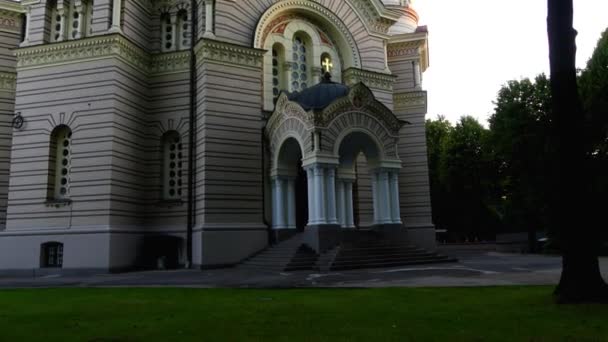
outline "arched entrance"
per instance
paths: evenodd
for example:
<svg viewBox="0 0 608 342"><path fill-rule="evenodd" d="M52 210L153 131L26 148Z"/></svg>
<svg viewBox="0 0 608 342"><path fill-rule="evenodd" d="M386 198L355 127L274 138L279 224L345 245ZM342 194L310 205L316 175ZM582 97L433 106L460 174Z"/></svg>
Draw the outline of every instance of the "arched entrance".
<svg viewBox="0 0 608 342"><path fill-rule="evenodd" d="M350 222L355 222L357 227L371 227L383 225L401 225L398 181L399 167L383 165L383 152L381 146L369 131L362 130L354 130L350 132L346 131L343 138L338 140L338 154L340 158L337 180L338 198L338 215L341 228L355 228ZM345 188L347 192L343 192Z"/></svg>
<svg viewBox="0 0 608 342"><path fill-rule="evenodd" d="M375 99L370 90L362 83L351 88L327 80L290 98L284 92L279 96L275 110L268 122L265 130L269 141L273 163L271 171L272 186L272 225L275 236L291 236L307 221L304 231L304 242L317 252L323 252L341 242L343 230L356 228L354 211L355 207L355 185L358 178L357 161L360 156L364 156L369 182L368 210L371 216L367 227L383 229L387 226L402 230L399 203L399 189L398 180L401 163L397 156L398 133L404 122L398 120L391 111ZM308 215L297 213L307 207ZM304 181L302 167L307 173ZM307 197L307 206L302 201Z"/></svg>
<svg viewBox="0 0 608 342"><path fill-rule="evenodd" d="M306 173L302 167L302 149L298 140L292 137L288 137L281 145L275 162L275 166L272 172L272 187L273 229L278 232L275 236L277 240L281 240L297 231L303 231L308 222L308 189Z"/></svg>

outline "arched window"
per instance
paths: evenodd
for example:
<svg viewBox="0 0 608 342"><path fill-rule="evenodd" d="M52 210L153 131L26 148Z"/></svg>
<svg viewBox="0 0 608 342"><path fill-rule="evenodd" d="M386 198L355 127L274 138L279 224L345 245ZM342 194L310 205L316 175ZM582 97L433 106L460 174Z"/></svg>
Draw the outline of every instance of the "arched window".
<svg viewBox="0 0 608 342"><path fill-rule="evenodd" d="M183 147L179 133L175 131L169 131L163 135L162 140L163 161L162 180L162 200L175 201L181 200L182 196L182 187L183 183L182 179L183 161Z"/></svg>
<svg viewBox="0 0 608 342"><path fill-rule="evenodd" d="M309 87L311 76L310 78L311 72L309 64L309 59L310 39L303 34L299 33L294 36L292 50L292 68L291 89L293 92L297 91L301 91Z"/></svg>
<svg viewBox="0 0 608 342"><path fill-rule="evenodd" d="M41 268L61 268L63 265L63 244L58 242L48 242L41 245Z"/></svg>
<svg viewBox="0 0 608 342"><path fill-rule="evenodd" d="M69 127L62 125L55 128L51 135L49 166L49 199L56 200L68 200L70 192L70 178L71 156L71 143L72 133Z"/></svg>
<svg viewBox="0 0 608 342"><path fill-rule="evenodd" d="M189 20L189 16L187 10L183 9L177 13L177 38L179 42L179 49L188 49L191 45L191 21Z"/></svg>
<svg viewBox="0 0 608 342"><path fill-rule="evenodd" d="M161 16L161 42L162 46L161 50L164 52L173 51L175 47L175 39L172 22L170 14L166 13Z"/></svg>
<svg viewBox="0 0 608 342"><path fill-rule="evenodd" d="M281 90L285 90L284 73L282 69L284 65L285 61L285 54L284 47L280 44L275 44L272 49L272 75L273 95L273 99L276 100L279 95Z"/></svg>

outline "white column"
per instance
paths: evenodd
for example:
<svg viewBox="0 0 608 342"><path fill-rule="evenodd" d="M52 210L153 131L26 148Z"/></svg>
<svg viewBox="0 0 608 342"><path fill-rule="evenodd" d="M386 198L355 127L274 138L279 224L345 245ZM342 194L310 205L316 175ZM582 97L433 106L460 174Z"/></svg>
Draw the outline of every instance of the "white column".
<svg viewBox="0 0 608 342"><path fill-rule="evenodd" d="M346 205L345 186L344 181L339 178L336 185L337 191L337 217L339 225L343 228L347 227L346 226Z"/></svg>
<svg viewBox="0 0 608 342"><path fill-rule="evenodd" d="M390 203L389 178L389 173L383 170L379 172L378 184L379 192L378 202L379 212L379 222L382 224L387 224L392 222L391 218L390 209L391 205Z"/></svg>
<svg viewBox="0 0 608 342"><path fill-rule="evenodd" d="M379 224L379 207L378 203L379 199L378 175L379 174L375 170L371 170L372 193L373 199L373 224Z"/></svg>
<svg viewBox="0 0 608 342"><path fill-rule="evenodd" d="M212 39L216 37L215 36L213 29L214 23L214 1L212 0L205 0L205 31L203 35L204 38Z"/></svg>
<svg viewBox="0 0 608 342"><path fill-rule="evenodd" d="M327 205L327 216L328 214L327 220L329 224L337 225L338 223L336 215L336 211L335 175L336 171L334 168L330 168L325 172L327 173L326 177Z"/></svg>
<svg viewBox="0 0 608 342"><path fill-rule="evenodd" d="M31 7L28 6L26 9L25 18L25 26L24 39L22 43L23 47L24 46L29 44L29 37L31 22Z"/></svg>
<svg viewBox="0 0 608 342"><path fill-rule="evenodd" d="M390 173L390 192L391 214L391 220L393 224L403 224L400 216L399 190L399 182L398 184L399 171L395 171Z"/></svg>
<svg viewBox="0 0 608 342"><path fill-rule="evenodd" d="M308 194L307 192L308 202L308 214L309 212L308 224L311 225L316 224L318 220L315 208L316 204L315 199L315 185L314 168L306 168L307 176L307 186Z"/></svg>
<svg viewBox="0 0 608 342"><path fill-rule="evenodd" d="M274 208L276 211L276 220L273 225L275 229L284 229L286 226L285 211L286 213L285 206L285 201L286 197L285 191L284 180L279 177L276 177L274 182L275 182L276 193L275 198L276 199Z"/></svg>
<svg viewBox="0 0 608 342"><path fill-rule="evenodd" d="M272 191L272 223L273 229L279 228L278 227L278 216L279 204L278 183L277 178L273 179L271 183Z"/></svg>
<svg viewBox="0 0 608 342"><path fill-rule="evenodd" d="M286 180L287 184L287 229L296 229L296 205L295 200L296 202L295 185L295 179L291 178Z"/></svg>
<svg viewBox="0 0 608 342"><path fill-rule="evenodd" d="M415 89L421 89L421 73L420 62L417 60L413 62L414 84L415 82L414 86L417 88Z"/></svg>
<svg viewBox="0 0 608 342"><path fill-rule="evenodd" d="M326 208L325 177L325 171L323 167L317 166L315 169L315 203L317 218L318 220L316 224L327 224Z"/></svg>
<svg viewBox="0 0 608 342"><path fill-rule="evenodd" d="M122 4L122 0L113 0L112 15L112 25L109 30L109 32L114 33L122 33L121 24L121 16Z"/></svg>
<svg viewBox="0 0 608 342"><path fill-rule="evenodd" d="M344 183L345 189L345 211L346 215L345 218L346 228L355 228L354 221L353 198L353 181L348 181Z"/></svg>

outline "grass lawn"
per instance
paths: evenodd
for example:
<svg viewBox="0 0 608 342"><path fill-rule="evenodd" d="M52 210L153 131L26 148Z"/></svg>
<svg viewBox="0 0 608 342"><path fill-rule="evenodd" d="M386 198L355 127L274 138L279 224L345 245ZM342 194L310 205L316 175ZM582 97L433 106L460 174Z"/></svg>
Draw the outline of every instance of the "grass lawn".
<svg viewBox="0 0 608 342"><path fill-rule="evenodd" d="M243 340L324 341L560 341L608 341L608 305L557 306L551 302L551 287L490 287L486 288L391 289L355 289L250 290L164 289L64 289L0 290L0 341L239 341Z"/></svg>

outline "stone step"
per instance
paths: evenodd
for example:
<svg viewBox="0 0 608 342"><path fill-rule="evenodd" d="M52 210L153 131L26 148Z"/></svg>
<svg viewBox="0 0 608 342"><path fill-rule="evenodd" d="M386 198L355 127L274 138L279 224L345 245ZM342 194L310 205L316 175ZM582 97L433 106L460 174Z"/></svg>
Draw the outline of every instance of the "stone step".
<svg viewBox="0 0 608 342"><path fill-rule="evenodd" d="M444 263L452 262L456 262L458 260L448 257L443 258L436 258L414 259L392 260L388 260L381 262L376 262L364 263L364 262L348 264L336 264L332 265L330 269L333 271L344 270L360 269L369 268L384 268L402 266L404 266Z"/></svg>
<svg viewBox="0 0 608 342"><path fill-rule="evenodd" d="M334 262L349 260L353 261L360 260L380 259L395 258L405 258L428 257L433 257L437 256L436 254L427 252L421 252L419 253L401 253L379 254L373 254L351 255L340 255L336 257Z"/></svg>

